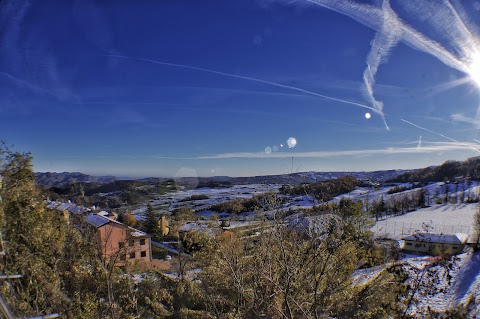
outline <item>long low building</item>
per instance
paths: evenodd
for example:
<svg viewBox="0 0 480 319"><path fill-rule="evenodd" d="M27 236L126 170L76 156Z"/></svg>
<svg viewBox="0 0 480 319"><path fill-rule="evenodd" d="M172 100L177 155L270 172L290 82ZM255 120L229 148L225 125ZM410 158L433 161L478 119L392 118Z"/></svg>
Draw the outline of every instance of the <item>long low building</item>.
<svg viewBox="0 0 480 319"><path fill-rule="evenodd" d="M444 255L453 255L462 253L467 243L468 235L463 233L451 234L418 233L402 238L404 242L403 249L404 251L413 253L426 254L437 256Z"/></svg>

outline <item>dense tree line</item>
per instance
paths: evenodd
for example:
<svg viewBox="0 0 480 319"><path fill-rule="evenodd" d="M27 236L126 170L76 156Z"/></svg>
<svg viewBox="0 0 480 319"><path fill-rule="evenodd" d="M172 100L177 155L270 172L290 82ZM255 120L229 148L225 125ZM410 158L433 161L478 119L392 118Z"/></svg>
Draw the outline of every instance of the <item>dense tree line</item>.
<svg viewBox="0 0 480 319"><path fill-rule="evenodd" d="M211 206L210 209L218 213L225 212L233 214L238 214L244 212L250 212L258 210L269 210L275 207L279 202L285 199L278 197L276 193L272 192L267 193L255 195L250 198L241 199L237 199L217 204Z"/></svg>
<svg viewBox="0 0 480 319"><path fill-rule="evenodd" d="M387 193L387 194L391 195L392 194L403 192L405 191L414 189L419 188L422 186L418 184L413 184L410 186L395 186L388 190Z"/></svg>
<svg viewBox="0 0 480 319"><path fill-rule="evenodd" d="M309 195L313 196L318 200L324 202L328 201L339 195L353 191L358 184L358 180L351 176L338 177L340 178L326 180L308 184L304 184L290 188L284 188L280 189L280 193L293 196L305 195Z"/></svg>
<svg viewBox="0 0 480 319"><path fill-rule="evenodd" d="M409 172L398 176L387 181L388 182L410 183L415 182L427 183L430 182L439 182L447 180L453 181L455 177L460 176L467 177L468 175L471 179L480 180L480 157L473 157L462 162L456 161L446 161L440 166L424 168L413 172Z"/></svg>
<svg viewBox="0 0 480 319"><path fill-rule="evenodd" d="M383 196L377 200L373 200L369 202L364 205L367 210L377 219L383 215L395 215L402 214L416 210L420 208L424 208L431 205L429 197L425 190L426 189L421 188L415 191L411 191L405 194L401 194L394 196L390 196L387 201Z"/></svg>

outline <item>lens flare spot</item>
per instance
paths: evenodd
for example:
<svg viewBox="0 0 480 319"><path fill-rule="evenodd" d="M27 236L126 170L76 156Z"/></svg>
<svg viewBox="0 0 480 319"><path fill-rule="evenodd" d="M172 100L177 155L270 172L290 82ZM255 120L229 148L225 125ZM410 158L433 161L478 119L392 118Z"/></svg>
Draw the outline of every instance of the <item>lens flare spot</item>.
<svg viewBox="0 0 480 319"><path fill-rule="evenodd" d="M292 148L296 146L297 145L297 141L296 138L292 137L291 137L287 140L287 144L289 148Z"/></svg>
<svg viewBox="0 0 480 319"><path fill-rule="evenodd" d="M371 117L371 115L368 111L366 114L365 112L365 117L366 119L370 119Z"/></svg>
<svg viewBox="0 0 480 319"><path fill-rule="evenodd" d="M279 150L278 146L273 146L273 148L272 148L274 152L277 152Z"/></svg>
<svg viewBox="0 0 480 319"><path fill-rule="evenodd" d="M272 153L272 148L270 147L266 147L265 150L264 150L267 155Z"/></svg>

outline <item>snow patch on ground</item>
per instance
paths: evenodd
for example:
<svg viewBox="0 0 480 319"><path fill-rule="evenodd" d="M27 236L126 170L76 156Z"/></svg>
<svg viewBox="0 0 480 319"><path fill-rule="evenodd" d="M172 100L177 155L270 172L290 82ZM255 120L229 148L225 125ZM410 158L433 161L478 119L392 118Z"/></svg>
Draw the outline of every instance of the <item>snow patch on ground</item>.
<svg viewBox="0 0 480 319"><path fill-rule="evenodd" d="M424 283L425 287L420 288L415 296L414 301L409 309L409 313L416 316L420 316L425 313L430 309L440 312L462 306L467 306L472 300L477 306L469 310L469 318L477 318L480 313L480 252L475 253L467 253L456 256L454 260L449 264L443 265L436 265L429 268L432 274L437 276L432 279L434 280ZM404 268L409 275L411 284L414 284L419 270L425 269L432 263L427 260L411 260L407 259Z"/></svg>
<svg viewBox="0 0 480 319"><path fill-rule="evenodd" d="M478 210L478 204L443 204L421 209L401 215L381 220L376 222L372 229L376 236L381 237L386 237L394 239L399 239L417 232L422 232L426 230L432 233L445 234L465 233L470 235L470 242L474 233L473 222L474 216Z"/></svg>

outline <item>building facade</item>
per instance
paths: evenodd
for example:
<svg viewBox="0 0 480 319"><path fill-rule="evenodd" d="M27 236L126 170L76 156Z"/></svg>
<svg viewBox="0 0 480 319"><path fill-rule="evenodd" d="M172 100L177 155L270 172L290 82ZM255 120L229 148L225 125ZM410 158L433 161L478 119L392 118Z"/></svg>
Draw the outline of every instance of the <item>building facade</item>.
<svg viewBox="0 0 480 319"><path fill-rule="evenodd" d="M457 234L443 234L421 233L417 233L401 239L404 241L403 250L407 252L422 254L426 254L435 256L454 255L462 253L467 243L468 235L459 233Z"/></svg>
<svg viewBox="0 0 480 319"><path fill-rule="evenodd" d="M150 263L152 259L151 236L146 233L104 216L93 214L87 215L87 222L95 228L97 239L102 256L105 261L114 263L116 265L123 266L129 263L139 262Z"/></svg>

